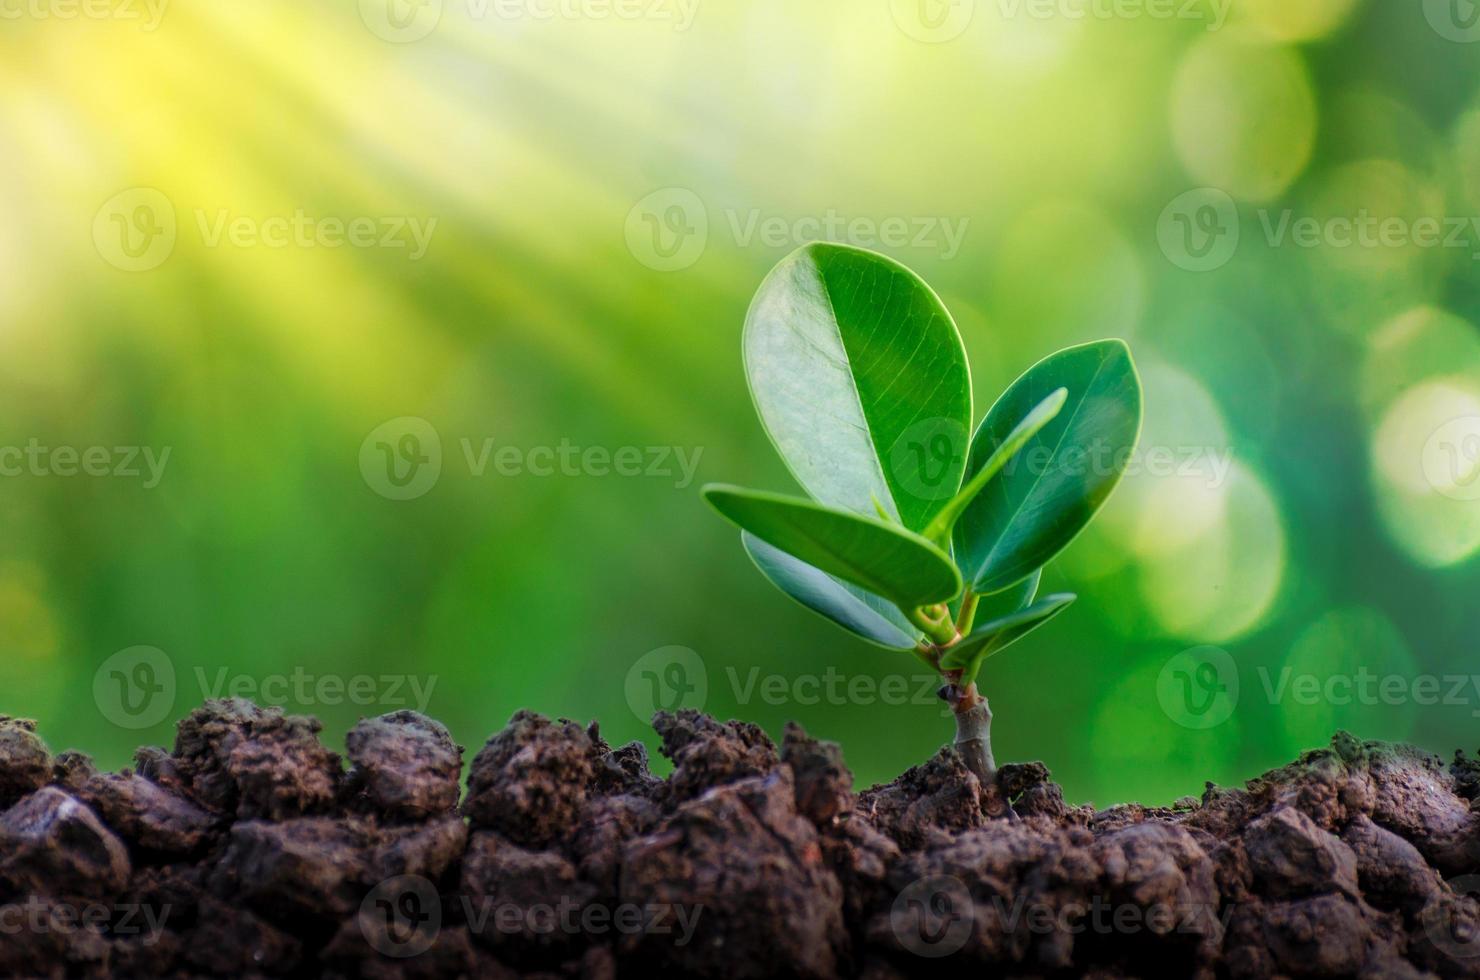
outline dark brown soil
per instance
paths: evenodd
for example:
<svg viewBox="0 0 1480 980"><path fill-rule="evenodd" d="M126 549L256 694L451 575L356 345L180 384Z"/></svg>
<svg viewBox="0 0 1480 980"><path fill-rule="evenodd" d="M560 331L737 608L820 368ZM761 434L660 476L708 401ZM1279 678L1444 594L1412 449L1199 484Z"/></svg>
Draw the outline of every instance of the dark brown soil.
<svg viewBox="0 0 1480 980"><path fill-rule="evenodd" d="M1416 750L1337 735L1331 745L1236 789L1213 788L1172 808L1068 806L1042 764L1004 766L995 786L982 787L949 748L890 783L855 794L839 750L790 726L779 748L756 726L683 712L654 719L674 773L656 779L640 743L613 749L590 727L520 712L476 754L465 794L459 794L462 751L439 723L409 711L363 721L346 737L347 763L321 744L317 722L235 700L209 702L180 723L174 750L141 749L136 770L101 774L79 753L50 754L28 721L0 720L0 973L12 976L646 977L665 974L744 978L865 976L1480 977L1480 867L1480 764L1459 755L1451 766Z"/></svg>

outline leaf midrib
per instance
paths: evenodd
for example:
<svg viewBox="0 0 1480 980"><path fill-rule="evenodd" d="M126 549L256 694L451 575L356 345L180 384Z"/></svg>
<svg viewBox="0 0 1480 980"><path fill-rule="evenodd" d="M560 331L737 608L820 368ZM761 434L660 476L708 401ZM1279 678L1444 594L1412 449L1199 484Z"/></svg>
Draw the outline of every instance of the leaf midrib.
<svg viewBox="0 0 1480 980"><path fill-rule="evenodd" d="M862 428L873 451L871 465L879 485L883 490L896 519L903 520L897 501L882 468L880 448L872 427L872 423L864 407L856 376L853 370L852 357L838 318L837 309L832 294L832 290L821 264L809 254L808 259L817 276L827 307L831 324L843 355L849 391L853 394L859 417L863 423Z"/></svg>
<svg viewBox="0 0 1480 980"><path fill-rule="evenodd" d="M1002 547L1008 529L1012 527L1026 503L1043 480L1041 476L1033 481L1003 525L1003 529L973 575L974 580L980 579ZM1094 373L1086 384L1084 393L1067 419L1059 437L1054 446L1051 458L1056 457L1083 406L1088 401L1089 395L1110 357L1102 357Z"/></svg>

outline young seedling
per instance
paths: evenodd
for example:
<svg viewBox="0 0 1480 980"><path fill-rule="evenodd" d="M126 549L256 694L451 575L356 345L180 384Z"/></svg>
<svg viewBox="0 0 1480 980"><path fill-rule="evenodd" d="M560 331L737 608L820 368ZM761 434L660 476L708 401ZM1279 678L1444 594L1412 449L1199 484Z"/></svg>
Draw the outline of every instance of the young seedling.
<svg viewBox="0 0 1480 980"><path fill-rule="evenodd" d="M982 663L1060 613L1075 597L1069 593L1036 597L1042 570L1087 525L1119 481L1139 436L1143 404L1139 379L1125 343L1112 339L1061 350L1031 367L1000 396L967 442L973 414L970 376L962 340L937 294L909 269L881 255L848 246L816 243L792 253L765 278L747 314L743 344L747 380L763 425L787 466L811 499L714 484L703 489L707 501L742 530L743 545L763 575L790 597L872 644L913 654L943 677L942 697L954 708L957 751L985 786L995 777L988 703L975 686Z"/></svg>

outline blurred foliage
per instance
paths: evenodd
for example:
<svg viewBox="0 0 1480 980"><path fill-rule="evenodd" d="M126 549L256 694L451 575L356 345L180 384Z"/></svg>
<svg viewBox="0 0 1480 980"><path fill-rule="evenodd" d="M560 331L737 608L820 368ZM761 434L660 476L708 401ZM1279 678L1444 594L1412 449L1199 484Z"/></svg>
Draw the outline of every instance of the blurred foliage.
<svg viewBox="0 0 1480 980"><path fill-rule="evenodd" d="M381 675L436 677L427 709L473 747L520 706L600 722L608 739L654 738L633 707L638 659L661 646L692 648L707 678L706 709L778 729L789 718L841 744L864 785L923 759L950 735L912 657L867 648L775 594L697 496L706 478L791 486L756 421L739 362L739 326L760 277L799 240L829 236L886 250L933 283L959 322L974 370L977 407L1050 349L1111 335L1128 339L1146 378L1146 437L1184 466L1128 477L1097 524L1045 573L1043 592L1078 591L1073 609L983 670L1000 760L1044 758L1074 800L1169 799L1253 775L1341 727L1446 751L1471 742L1480 689L1420 705L1414 678L1471 674L1480 507L1434 469L1476 462L1480 408L1480 227L1459 246L1295 244L1301 219L1467 220L1480 212L1480 101L1463 24L1441 22L1443 3L1194 3L1198 17L1070 16L1008 1L641 4L671 19L594 13L638 7L587 0L183 3L119 6L110 17L62 16L62 0L30 0L0 28L0 447L169 447L157 487L143 477L70 475L65 455L0 476L0 711L39 718L53 748L79 746L115 767L142 741L169 741L174 721L222 674L268 695L272 676L373 677L379 703L361 707L323 687L276 698L322 718L334 745L357 716L397 706ZM1232 716L1205 729L1179 724L1158 679L1175 653L1208 643L1229 651L1240 683ZM115 724L99 666L137 644L163 650L177 686L164 718L137 730ZM374 430L402 416L425 420L442 442L441 478L414 500L377 493ZM543 477L534 448L675 446L701 455L696 476L619 476L590 461ZM1362 668L1406 682L1404 697L1346 704L1270 696L1284 668L1323 676ZM162 194L177 226L166 257L119 253L125 235L157 230L138 187ZM381 241L401 218L436 222L423 257ZM343 244L323 219L373 221L375 244ZM473 473L486 439L524 467ZM804 682L831 671L847 680L912 678L901 688Z"/></svg>

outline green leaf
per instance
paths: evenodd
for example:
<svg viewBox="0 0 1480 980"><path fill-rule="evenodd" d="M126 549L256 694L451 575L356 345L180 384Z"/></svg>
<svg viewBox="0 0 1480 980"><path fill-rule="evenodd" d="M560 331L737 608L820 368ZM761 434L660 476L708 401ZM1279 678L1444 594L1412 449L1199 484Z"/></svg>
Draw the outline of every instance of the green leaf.
<svg viewBox="0 0 1480 980"><path fill-rule="evenodd" d="M892 603L820 570L746 532L742 532L743 545L757 567L770 582L799 603L867 641L890 649L909 650L916 646L922 636Z"/></svg>
<svg viewBox="0 0 1480 980"><path fill-rule="evenodd" d="M971 420L971 385L964 349L955 325L936 294L911 270L881 255L849 246L814 242L785 257L761 284L747 315L743 345L748 382L762 423L789 469L811 496L829 505L873 516L875 497L904 527L918 532L961 485Z"/></svg>
<svg viewBox="0 0 1480 980"><path fill-rule="evenodd" d="M823 571L887 599L906 609L948 601L961 591L961 578L954 564L944 552L919 535L882 521L827 507L806 499L713 484L704 488L703 497L725 517L763 541Z"/></svg>
<svg viewBox="0 0 1480 980"><path fill-rule="evenodd" d="M1063 387L1070 393L1058 416L1038 432L969 505L955 525L955 555L971 588L983 593L997 592L1051 561L1084 528L1118 483L1139 435L1142 412L1141 385L1127 346L1117 339L1067 349L1044 359L1021 376L994 405L974 436L967 475L980 471L1019 423L1054 390Z"/></svg>
<svg viewBox="0 0 1480 980"><path fill-rule="evenodd" d="M1029 606L1034 600L1041 580L1042 570L1039 569L1012 586L1000 592L979 597L975 617L977 622L989 622L1015 613Z"/></svg>
<svg viewBox="0 0 1480 980"><path fill-rule="evenodd" d="M990 481L1021 449L1034 436L1059 414L1067 399L1067 389L1058 388L1029 412L996 448L985 464L976 470L968 483L933 519L923 535L943 546L949 543L952 530L955 524L968 505L977 497Z"/></svg>
<svg viewBox="0 0 1480 980"><path fill-rule="evenodd" d="M962 686L974 682L981 665L988 658L1003 650L1050 620L1075 600L1076 595L1064 593L1048 596L1017 612L980 624L971 633L945 652L941 659L942 667L949 670L963 669Z"/></svg>

